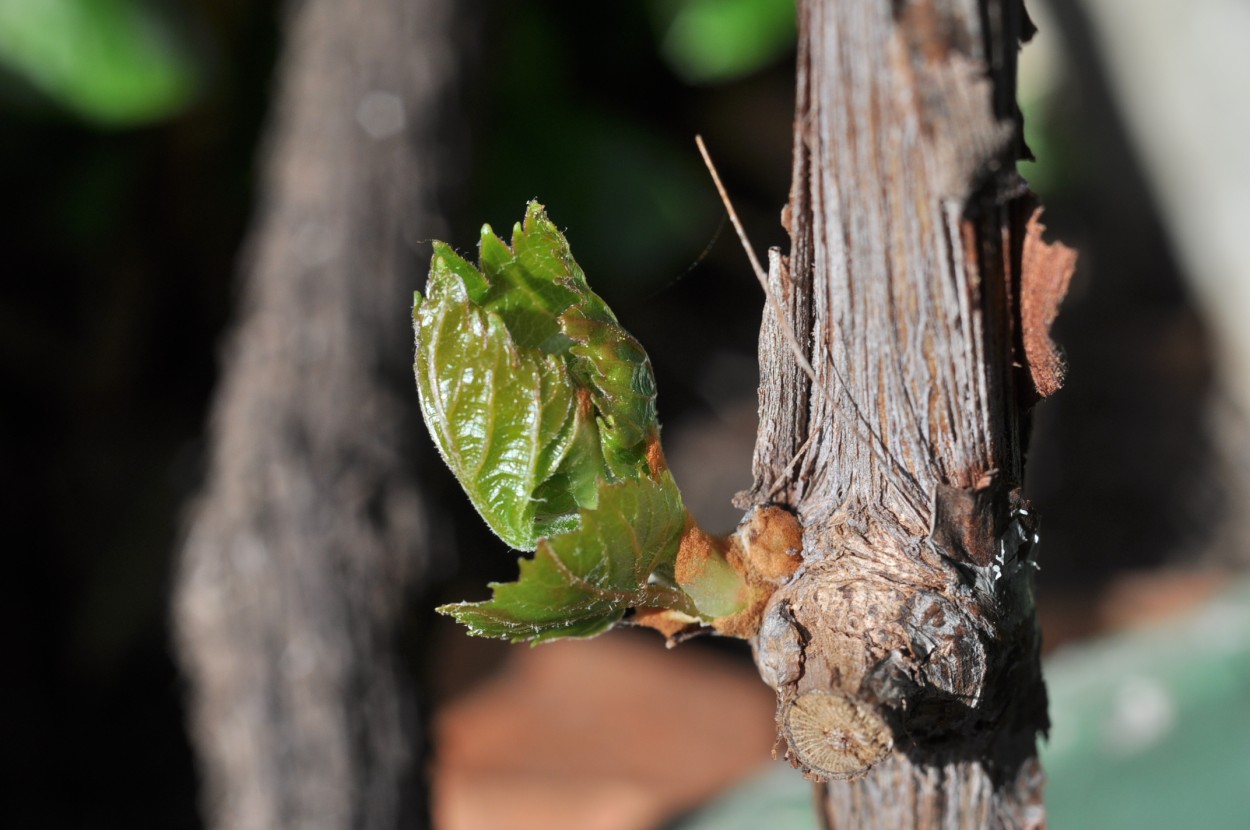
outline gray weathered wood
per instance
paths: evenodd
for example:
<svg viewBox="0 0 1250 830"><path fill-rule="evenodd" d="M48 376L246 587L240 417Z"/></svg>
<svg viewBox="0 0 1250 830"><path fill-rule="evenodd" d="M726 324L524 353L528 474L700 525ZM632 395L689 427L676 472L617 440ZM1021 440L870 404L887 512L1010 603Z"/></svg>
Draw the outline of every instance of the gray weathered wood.
<svg viewBox="0 0 1250 830"><path fill-rule="evenodd" d="M771 600L754 646L761 673L778 691L778 725L794 762L822 780L820 802L829 827L866 828L1038 827L1043 823L1042 775L1036 761L1035 738L1047 725L1032 584L1033 519L1020 495L1022 413L1048 386L1029 373L1022 340L1050 345L1045 331L1020 332L1020 292L1053 312L1055 293L1045 294L1020 266L1031 205L1013 170L1022 148L1014 97L1016 48L1028 23L1017 0L805 0L799 3L800 41L792 193L785 217L793 240L789 258L773 256L770 279L815 373L805 378L777 321L767 311L761 335L761 427L754 464L755 486L739 498L742 507L774 501L795 509L805 525L803 567Z"/></svg>

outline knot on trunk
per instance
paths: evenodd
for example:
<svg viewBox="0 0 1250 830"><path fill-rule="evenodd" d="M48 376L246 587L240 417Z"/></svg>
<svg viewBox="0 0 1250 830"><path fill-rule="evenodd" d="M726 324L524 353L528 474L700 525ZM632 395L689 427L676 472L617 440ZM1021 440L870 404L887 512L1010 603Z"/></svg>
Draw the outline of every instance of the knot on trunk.
<svg viewBox="0 0 1250 830"><path fill-rule="evenodd" d="M965 729L981 713L988 672L986 644L994 634L994 616L982 607L986 597L926 537L906 538L881 528L851 530L844 526L822 532L807 532L804 566L771 596L752 646L761 675L778 693L778 732L787 744L787 758L811 776L823 779L856 778L889 754L898 742L931 744Z"/></svg>

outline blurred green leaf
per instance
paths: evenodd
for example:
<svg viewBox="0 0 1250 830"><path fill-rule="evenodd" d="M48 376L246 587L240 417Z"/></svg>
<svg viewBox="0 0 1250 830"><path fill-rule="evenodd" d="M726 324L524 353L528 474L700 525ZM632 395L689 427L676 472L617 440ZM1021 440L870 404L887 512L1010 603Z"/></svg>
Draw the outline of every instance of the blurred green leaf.
<svg viewBox="0 0 1250 830"><path fill-rule="evenodd" d="M187 104L199 85L199 68L168 14L153 4L139 0L0 0L0 61L39 90L79 116L105 126L125 126L154 121L170 115Z"/></svg>
<svg viewBox="0 0 1250 830"><path fill-rule="evenodd" d="M661 51L668 64L684 79L693 83L714 83L728 81L762 69L785 54L794 45L796 34L795 6L790 0L680 0L675 8L670 4L652 4L657 16L662 18Z"/></svg>

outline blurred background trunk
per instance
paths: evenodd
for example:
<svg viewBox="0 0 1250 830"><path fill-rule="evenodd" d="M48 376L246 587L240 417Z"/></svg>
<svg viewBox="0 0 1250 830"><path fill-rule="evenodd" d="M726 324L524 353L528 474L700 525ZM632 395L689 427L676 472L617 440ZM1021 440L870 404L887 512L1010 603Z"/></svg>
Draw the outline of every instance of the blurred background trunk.
<svg viewBox="0 0 1250 830"><path fill-rule="evenodd" d="M418 618L408 601L431 565L429 521L416 460L424 435L412 390L410 302L426 270L417 243L444 233L445 198L460 164L452 98L463 54L451 0L308 0L290 3L257 207L242 267L242 305L212 412L210 470L183 548L174 601L178 648L190 688L193 737L203 773L205 820L213 828L391 828L423 826L427 822L419 757L423 739L414 684L401 646Z"/></svg>

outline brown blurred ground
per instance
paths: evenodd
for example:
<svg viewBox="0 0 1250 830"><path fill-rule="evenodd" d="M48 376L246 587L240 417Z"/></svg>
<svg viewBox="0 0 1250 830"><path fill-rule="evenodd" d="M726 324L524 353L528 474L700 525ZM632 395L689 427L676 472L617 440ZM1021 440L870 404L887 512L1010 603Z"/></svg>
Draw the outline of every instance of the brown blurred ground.
<svg viewBox="0 0 1250 830"><path fill-rule="evenodd" d="M616 631L592 641L563 641L532 648L514 647L497 674L439 710L434 724L436 759L433 781L435 826L449 830L481 828L612 830L655 827L667 817L692 807L768 761L772 738L773 693L758 680L749 664L695 648L665 649L659 636L640 632Z"/></svg>

